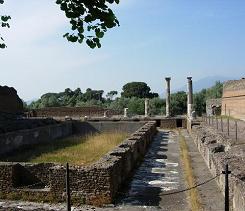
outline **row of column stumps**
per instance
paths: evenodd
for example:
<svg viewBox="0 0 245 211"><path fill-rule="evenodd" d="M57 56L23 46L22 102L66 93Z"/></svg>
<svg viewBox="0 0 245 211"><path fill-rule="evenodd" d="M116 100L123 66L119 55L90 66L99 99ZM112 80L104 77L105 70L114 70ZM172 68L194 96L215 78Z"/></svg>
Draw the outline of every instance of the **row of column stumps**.
<svg viewBox="0 0 245 211"><path fill-rule="evenodd" d="M193 92L192 77L187 77L187 96L187 116L188 118L193 119ZM166 82L166 117L170 117L171 116L170 107L170 85L171 77L167 77L165 78Z"/></svg>

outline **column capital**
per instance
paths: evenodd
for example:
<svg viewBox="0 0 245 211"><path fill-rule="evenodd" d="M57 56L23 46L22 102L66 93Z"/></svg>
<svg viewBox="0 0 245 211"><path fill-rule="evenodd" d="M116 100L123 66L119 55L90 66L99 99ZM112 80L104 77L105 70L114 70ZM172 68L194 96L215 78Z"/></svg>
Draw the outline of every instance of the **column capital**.
<svg viewBox="0 0 245 211"><path fill-rule="evenodd" d="M171 77L165 77L166 82L167 81L170 81L171 79Z"/></svg>
<svg viewBox="0 0 245 211"><path fill-rule="evenodd" d="M187 77L188 80L192 80L192 77Z"/></svg>

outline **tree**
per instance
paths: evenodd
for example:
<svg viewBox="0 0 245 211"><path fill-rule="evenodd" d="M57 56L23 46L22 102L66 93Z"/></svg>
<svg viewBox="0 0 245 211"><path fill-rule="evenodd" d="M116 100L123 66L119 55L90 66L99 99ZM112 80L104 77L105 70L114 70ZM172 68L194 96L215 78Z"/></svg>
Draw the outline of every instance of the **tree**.
<svg viewBox="0 0 245 211"><path fill-rule="evenodd" d="M72 33L67 33L63 36L66 37L68 41L73 42L77 42L82 43L85 39L88 46L92 48L98 47L99 48L101 47L100 40L104 35L107 30L116 26L119 26L119 22L113 12L107 5L115 3L119 4L119 0L98 0L94 1L90 0L56 0L56 3L60 5L60 9L64 11L66 16L70 21Z"/></svg>
<svg viewBox="0 0 245 211"><path fill-rule="evenodd" d="M149 101L150 107L150 112L149 110L150 115L164 115L165 113L166 101L163 99L158 98L160 97L157 97L150 99L150 103Z"/></svg>
<svg viewBox="0 0 245 211"><path fill-rule="evenodd" d="M171 95L171 102L170 100L171 108L171 113L174 115L181 115L186 114L187 110L187 96L185 92L184 91L180 91L180 92L175 93Z"/></svg>
<svg viewBox="0 0 245 211"><path fill-rule="evenodd" d="M71 25L71 31L63 35L69 42L74 42L83 43L84 40L90 48L101 47L100 39L102 38L107 30L116 26L119 26L119 22L112 10L109 8L108 4L112 4L114 3L119 4L119 0L98 0L94 1L90 0L56 0L56 2L60 7L61 10L65 12L66 17L68 18ZM8 16L0 16L1 22L0 21L1 27L11 27L7 22L12 17ZM0 48L4 48L7 46L3 43L0 43ZM0 4L4 4L4 0L0 0ZM4 39L0 36L0 40L4 41Z"/></svg>
<svg viewBox="0 0 245 211"><path fill-rule="evenodd" d="M194 94L194 110L195 110L197 115L200 116L203 114L201 113L205 113L206 109L206 89L204 89L199 92Z"/></svg>
<svg viewBox="0 0 245 211"><path fill-rule="evenodd" d="M107 93L106 97L111 101L112 101L114 96L118 94L118 92L116 91L111 91Z"/></svg>
<svg viewBox="0 0 245 211"><path fill-rule="evenodd" d="M0 18L0 25L1 27L5 27L9 28L10 26L8 22L11 18L10 16L5 15L1 15ZM2 36L1 35L0 33L0 48L5 48L7 47L5 43L4 44L4 40ZM0 4L3 4L4 2L4 0L0 0Z"/></svg>
<svg viewBox="0 0 245 211"><path fill-rule="evenodd" d="M152 93L150 92L151 90L149 86L144 82L132 82L125 84L122 89L124 91L121 94L122 97L131 98L131 97L142 98L149 98L158 97L158 94L156 93Z"/></svg>
<svg viewBox="0 0 245 211"><path fill-rule="evenodd" d="M206 90L206 99L215 99L220 98L222 97L223 89L223 83L219 82L221 81L216 81L214 86L211 87Z"/></svg>
<svg viewBox="0 0 245 211"><path fill-rule="evenodd" d="M83 101L84 101L87 102L85 101L95 100L102 101L104 100L102 96L104 92L103 90L93 90L90 88L88 88L85 93L84 92L82 99L83 97Z"/></svg>

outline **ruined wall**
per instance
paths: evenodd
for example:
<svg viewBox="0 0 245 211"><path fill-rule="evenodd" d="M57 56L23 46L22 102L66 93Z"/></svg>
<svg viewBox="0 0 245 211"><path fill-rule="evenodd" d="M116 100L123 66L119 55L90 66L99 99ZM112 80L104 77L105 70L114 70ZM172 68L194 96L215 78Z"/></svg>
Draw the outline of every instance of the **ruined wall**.
<svg viewBox="0 0 245 211"><path fill-rule="evenodd" d="M54 125L50 125L27 130L23 130L1 134L0 135L0 155L7 153L13 152L16 149L24 146L36 144L40 143L44 143L50 141L60 138L68 136L72 134L72 122L67 122L63 123Z"/></svg>
<svg viewBox="0 0 245 211"><path fill-rule="evenodd" d="M220 115L221 113L222 99L220 98L216 99L208 99L206 102L206 113L208 116L212 116L216 114L216 115Z"/></svg>
<svg viewBox="0 0 245 211"><path fill-rule="evenodd" d="M104 116L105 111L108 116L117 115L121 114L120 112L110 109L105 109L100 107L92 106L90 107L56 107L39 109L33 110L27 114L28 116L33 117L49 117L60 118L68 116L74 118L78 118L86 116L92 117L95 116Z"/></svg>
<svg viewBox="0 0 245 211"><path fill-rule="evenodd" d="M71 199L73 203L84 203L88 204L99 205L113 202L121 187L131 176L134 169L143 158L152 139L156 132L156 122L148 122L136 131L127 139L95 163L89 166L84 167L80 166L70 166ZM65 201L65 166L56 164L34 164L0 163L0 194L1 198L16 199L23 199L33 201L45 201L60 202ZM45 172L42 174L39 172ZM24 180L20 178L26 178Z"/></svg>
<svg viewBox="0 0 245 211"><path fill-rule="evenodd" d="M94 132L113 132L117 131L122 132L126 132L130 134L134 132L139 128L143 126L146 122L142 121L139 122L123 121L114 122L110 121L97 121L95 122L91 121L85 122L87 121L73 121L73 133L78 134L84 134Z"/></svg>
<svg viewBox="0 0 245 211"><path fill-rule="evenodd" d="M240 79L242 80L237 80L227 81L225 84L224 82L222 101L222 115L231 115L231 116L236 118L245 120L245 79Z"/></svg>
<svg viewBox="0 0 245 211"><path fill-rule="evenodd" d="M185 118L164 118L166 119L161 119L160 122L160 128L165 128L172 129L182 127L182 128L186 128L187 126L187 122Z"/></svg>
<svg viewBox="0 0 245 211"><path fill-rule="evenodd" d="M229 167L233 174L229 175L230 191L230 200L235 211L244 210L245 204L245 146L241 145L235 145L235 142L226 137L221 133L210 127L203 125L201 126L193 126L191 132L193 139L205 161L213 176L221 174L219 175L216 181L224 194L224 183L225 185L224 176L222 173L225 167L225 164L228 163Z"/></svg>
<svg viewBox="0 0 245 211"><path fill-rule="evenodd" d="M23 104L21 100L17 94L17 92L13 87L1 86L0 87L0 121L2 120L15 118L15 115L23 112Z"/></svg>

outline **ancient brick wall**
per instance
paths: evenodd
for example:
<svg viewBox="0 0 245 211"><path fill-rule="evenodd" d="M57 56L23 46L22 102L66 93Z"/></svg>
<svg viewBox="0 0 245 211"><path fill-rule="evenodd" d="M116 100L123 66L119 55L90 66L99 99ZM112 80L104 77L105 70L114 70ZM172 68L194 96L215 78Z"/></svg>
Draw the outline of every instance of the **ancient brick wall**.
<svg viewBox="0 0 245 211"><path fill-rule="evenodd" d="M117 115L122 114L118 111L117 111L110 109L101 108L101 107L92 106L90 107L58 107L46 108L33 110L27 114L31 117L55 117L53 118L59 117L57 118L65 117L67 116L76 118L88 116L88 117L99 116L104 116L105 111L107 116Z"/></svg>
<svg viewBox="0 0 245 211"><path fill-rule="evenodd" d="M0 87L0 121L2 120L15 118L16 113L17 114L21 114L23 111L23 103L17 94L17 92L13 87L1 86Z"/></svg>
<svg viewBox="0 0 245 211"><path fill-rule="evenodd" d="M229 168L233 173L229 176L230 192L230 201L233 207L233 210L236 211L244 210L245 204L245 159L244 161L245 153L245 147L242 145L235 145L234 141L224 136L223 134L212 128L204 125L201 126L193 126L192 130L190 130L194 141L198 148L213 176L221 174L219 175L216 180L223 194L224 193L225 181L222 172L225 168L225 164L228 163L229 164Z"/></svg>
<svg viewBox="0 0 245 211"><path fill-rule="evenodd" d="M172 129L180 127L185 128L187 127L187 122L185 118L164 118L160 120L160 126L161 128L165 128Z"/></svg>
<svg viewBox="0 0 245 211"><path fill-rule="evenodd" d="M112 203L125 181L129 179L134 169L143 158L152 139L156 132L156 122L148 122L136 131L127 139L110 152L104 156L97 162L89 166L70 166L71 202L80 204L82 203L98 205ZM15 163L0 163L0 198L17 199L15 198L33 201L43 201L60 202L65 201L65 166L57 164L29 164L23 163L19 164ZM21 180L23 173L25 176L25 181Z"/></svg>
<svg viewBox="0 0 245 211"><path fill-rule="evenodd" d="M236 118L245 120L245 79L240 79L242 80L237 80L227 81L224 85L223 89L222 106L222 115L229 115Z"/></svg>

